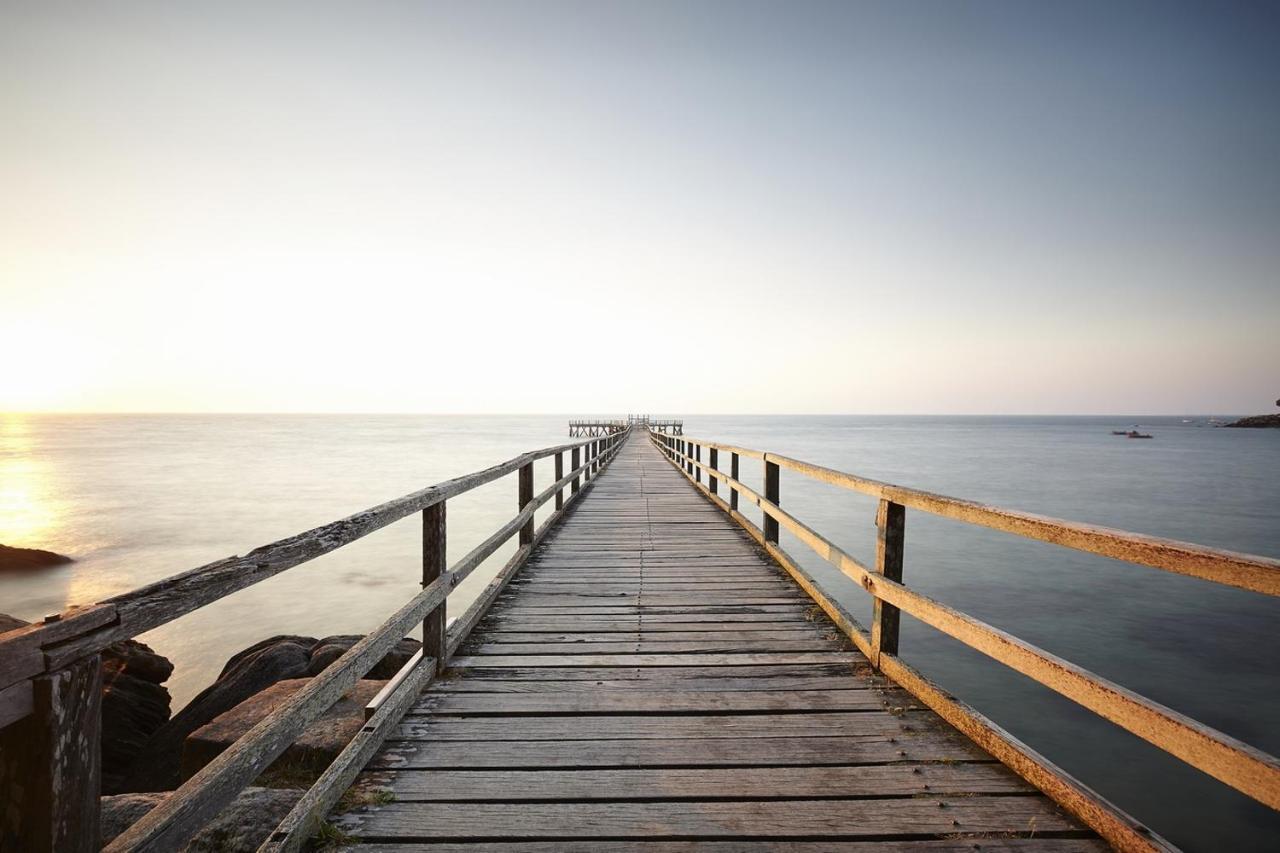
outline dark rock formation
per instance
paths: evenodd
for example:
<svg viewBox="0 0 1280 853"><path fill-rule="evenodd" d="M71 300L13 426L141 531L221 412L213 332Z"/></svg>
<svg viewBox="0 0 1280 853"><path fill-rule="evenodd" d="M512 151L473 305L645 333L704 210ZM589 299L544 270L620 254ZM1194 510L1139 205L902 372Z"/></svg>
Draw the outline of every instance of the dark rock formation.
<svg viewBox="0 0 1280 853"><path fill-rule="evenodd" d="M1246 417L1232 423L1226 425L1227 427L1244 428L1280 428L1280 414L1269 414Z"/></svg>
<svg viewBox="0 0 1280 853"><path fill-rule="evenodd" d="M379 680L363 680L313 723L281 756L265 774L299 782L317 777L345 747L364 724L364 708L387 682ZM192 776L273 711L285 700L308 683L310 678L282 681L246 700L193 733L186 740L182 752L181 773L184 780Z"/></svg>
<svg viewBox="0 0 1280 853"><path fill-rule="evenodd" d="M9 571L28 571L73 562L72 558L45 550L11 547L0 544L0 572Z"/></svg>
<svg viewBox="0 0 1280 853"><path fill-rule="evenodd" d="M279 635L256 643L230 658L215 683L200 693L153 736L135 762L123 785L125 791L160 791L173 789L182 781L181 766L183 744L192 733L264 690L281 681L309 677L319 673L359 639L359 635L343 635L319 639L294 635ZM419 648L418 641L404 639L373 668L366 678L384 680L395 674Z"/></svg>
<svg viewBox="0 0 1280 853"><path fill-rule="evenodd" d="M170 718L170 693L162 685L173 672L173 664L143 644L132 639L112 644L103 654L102 741L102 789L104 793L116 793L121 790L125 775L147 742Z"/></svg>
<svg viewBox="0 0 1280 853"><path fill-rule="evenodd" d="M170 713L170 693L161 685L172 675L173 665L168 659L156 653L145 644L130 639L110 645L102 654L103 676L102 707L102 789L104 793L115 793L120 790L125 774L151 736L168 721ZM29 625L26 621L0 613L0 633Z"/></svg>
<svg viewBox="0 0 1280 853"><path fill-rule="evenodd" d="M185 849L194 853L254 853L301 797L303 791L297 790L250 787L246 789L199 833ZM103 847L165 799L165 793L132 793L101 798L101 842Z"/></svg>

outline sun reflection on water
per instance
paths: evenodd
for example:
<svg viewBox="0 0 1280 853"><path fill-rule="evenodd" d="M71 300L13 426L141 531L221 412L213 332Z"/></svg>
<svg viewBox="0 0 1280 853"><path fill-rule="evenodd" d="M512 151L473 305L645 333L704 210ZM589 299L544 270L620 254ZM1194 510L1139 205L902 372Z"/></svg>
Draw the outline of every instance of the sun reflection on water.
<svg viewBox="0 0 1280 853"><path fill-rule="evenodd" d="M50 466L38 457L31 423L25 416L13 414L0 414L0 543L13 546L47 548L59 527L62 508L54 492Z"/></svg>

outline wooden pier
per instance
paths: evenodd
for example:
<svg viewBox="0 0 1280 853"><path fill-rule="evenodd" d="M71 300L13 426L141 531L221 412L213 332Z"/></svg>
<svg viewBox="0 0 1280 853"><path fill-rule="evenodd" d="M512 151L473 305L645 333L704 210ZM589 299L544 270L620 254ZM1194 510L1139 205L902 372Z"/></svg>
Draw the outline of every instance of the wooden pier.
<svg viewBox="0 0 1280 853"><path fill-rule="evenodd" d="M892 851L929 837L978 834L1019 838L1004 850L1084 851L1105 849L1093 833L906 693L877 676L806 595L740 528L699 495L647 440L628 442L581 506L553 533L494 605L446 670L412 707L358 782L370 791L389 791L395 801L331 817L340 831L390 852L398 843L449 842L448 850L634 850L638 842L669 842L646 850L688 849L693 841L718 842L717 850L771 849L779 841L797 842L786 850L834 850L856 841L873 841Z"/></svg>
<svg viewBox="0 0 1280 853"><path fill-rule="evenodd" d="M905 513L920 512L1263 594L1280 596L1280 561L1008 510L870 480L764 451L672 434L673 425L634 415L606 435L526 453L485 469L431 486L306 532L0 636L0 850L97 850L101 651L410 516L421 518L423 590L110 844L109 851L180 850L403 637L422 626L423 648L368 706L366 724L263 844L260 853L301 850L319 830L357 851L716 851L1020 851L1171 850L1172 845L910 666L898 649L898 614L906 612L1273 809L1280 809L1280 760L911 589L904 581ZM782 508L782 471L878 499L875 565L865 566ZM446 561L446 506L454 497L513 476L515 516L451 566ZM866 629L781 546L784 529L858 584L875 602L871 625ZM512 538L517 549L468 608L445 623L447 599L454 588ZM762 465L762 492L739 480L742 464ZM353 782L369 806L334 810ZM541 461L555 472L538 492L533 467ZM760 526L741 514L747 504L761 510ZM539 526L535 513L554 507Z"/></svg>

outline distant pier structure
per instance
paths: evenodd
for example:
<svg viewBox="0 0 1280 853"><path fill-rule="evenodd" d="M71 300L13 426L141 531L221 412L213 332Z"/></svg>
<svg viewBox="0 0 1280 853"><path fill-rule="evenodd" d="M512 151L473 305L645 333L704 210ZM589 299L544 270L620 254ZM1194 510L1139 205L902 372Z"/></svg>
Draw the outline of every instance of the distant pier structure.
<svg viewBox="0 0 1280 853"><path fill-rule="evenodd" d="M648 415L628 414L625 419L602 419L570 420L569 425L569 437L591 437L609 435L622 432L634 426L642 427L654 432L671 435L683 435L683 420L655 419Z"/></svg>

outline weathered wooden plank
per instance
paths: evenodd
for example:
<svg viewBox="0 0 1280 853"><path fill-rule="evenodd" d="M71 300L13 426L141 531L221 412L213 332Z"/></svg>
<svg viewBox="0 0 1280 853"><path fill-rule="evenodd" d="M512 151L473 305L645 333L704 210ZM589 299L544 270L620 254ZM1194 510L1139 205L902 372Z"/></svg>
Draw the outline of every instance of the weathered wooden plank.
<svg viewBox="0 0 1280 853"><path fill-rule="evenodd" d="M712 713L745 712L760 713L832 711L884 711L884 703L878 695L869 690L801 691L612 691L596 690L592 691L566 691L553 693L455 692L425 696L414 706L412 714L524 715L533 714L567 715L705 712Z"/></svg>
<svg viewBox="0 0 1280 853"><path fill-rule="evenodd" d="M342 848L350 853L635 853L794 853L980 853L1103 853L1111 848L1097 840L1080 838L1015 838L989 835L932 840L814 841L736 839L732 841L656 841L633 839L625 841L579 840L497 842L395 843L357 843Z"/></svg>
<svg viewBox="0 0 1280 853"><path fill-rule="evenodd" d="M460 656L453 661L456 666L473 668L490 667L525 667L620 666L624 667L647 666L699 666L764 664L853 663L866 659L859 653L853 652L832 651L828 652L799 652L716 654L612 654L542 655L486 655Z"/></svg>
<svg viewBox="0 0 1280 853"><path fill-rule="evenodd" d="M894 697L885 704L896 706L912 705L909 695L892 688L873 687L864 681L848 676L765 677L652 679L624 678L613 676L556 679L546 670L538 670L549 673L547 677L521 679L511 678L468 678L455 680L436 688L438 693L496 693L635 692L652 692L656 690L677 690L684 694L704 692L757 691L773 692L784 691L789 694L808 691L838 691L851 690L874 691L877 696ZM657 673L664 670L651 669L645 671Z"/></svg>
<svg viewBox="0 0 1280 853"><path fill-rule="evenodd" d="M673 838L780 837L797 836L845 838L1005 832L1020 833L1077 831L1081 828L1041 797L1002 796L996 797L887 799L872 801L860 800L700 802L522 803L518 809L504 803L470 803L465 809L447 804L423 803L393 803L373 809L360 809L333 819L344 832L383 838L475 838L478 826L488 838Z"/></svg>
<svg viewBox="0 0 1280 853"><path fill-rule="evenodd" d="M754 630L734 630L732 626L725 626L724 630L652 631L647 625L643 630L628 628L611 631L597 631L578 633L523 631L504 631L487 629L482 637L484 644L572 643L583 644L626 642L664 642L677 643L755 641L768 641L772 640L793 641L812 639L831 639L831 628L825 631L809 623L799 623L785 628Z"/></svg>
<svg viewBox="0 0 1280 853"><path fill-rule="evenodd" d="M0 803L0 851L97 851L99 838L99 796L101 765L101 701L102 679L100 659L97 654L65 668L30 680L32 712L0 730Z"/></svg>
<svg viewBox="0 0 1280 853"><path fill-rule="evenodd" d="M32 680L27 680L18 682L0 690L0 730L30 714L34 708L34 686Z"/></svg>
<svg viewBox="0 0 1280 853"><path fill-rule="evenodd" d="M366 774L360 784L392 792L397 802L430 801L436 802L554 800L778 799L937 796L952 794L1030 794L1036 790L998 763L964 763L754 768L646 769L549 771L533 770L505 771L383 771Z"/></svg>
<svg viewBox="0 0 1280 853"><path fill-rule="evenodd" d="M655 685L666 683L682 683L687 680L722 680L738 678L773 679L819 677L836 677L854 681L854 676L870 674L869 665L863 660L851 665L844 662L821 664L687 665L663 667L494 667L464 668L455 660L454 665L442 675L436 685L487 680L583 680L628 679Z"/></svg>
<svg viewBox="0 0 1280 853"><path fill-rule="evenodd" d="M642 640L638 641L614 641L554 643L548 642L523 643L507 642L473 642L462 650L468 655L522 655L637 654L656 655L690 653L709 654L766 653L822 651L839 649L842 644L817 637L794 640L763 640L735 639L731 637L719 642L704 640L691 642Z"/></svg>
<svg viewBox="0 0 1280 853"><path fill-rule="evenodd" d="M377 769L513 768L640 767L771 766L877 764L911 761L938 762L991 760L987 754L956 734L918 733L909 738L882 736L853 737L689 738L610 740L561 740L461 741L425 740L389 741L368 766Z"/></svg>
<svg viewBox="0 0 1280 853"><path fill-rule="evenodd" d="M939 724L931 713L907 712L894 717L877 707L875 713L838 711L821 713L672 715L548 716L522 718L517 726L510 721L485 717L465 718L440 715L406 717L391 737L398 740L468 740L472 741L535 740L718 738L895 737L907 739L924 730L948 731L959 740L959 736Z"/></svg>

